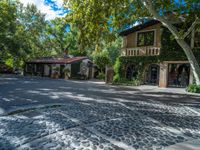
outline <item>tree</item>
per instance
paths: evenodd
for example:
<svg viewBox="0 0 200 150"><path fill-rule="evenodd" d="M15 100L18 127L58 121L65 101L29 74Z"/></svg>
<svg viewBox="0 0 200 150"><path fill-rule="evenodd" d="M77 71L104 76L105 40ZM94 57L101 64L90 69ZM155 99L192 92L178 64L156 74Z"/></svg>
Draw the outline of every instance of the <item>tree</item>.
<svg viewBox="0 0 200 150"><path fill-rule="evenodd" d="M115 41L114 39L112 42L108 42L105 40L104 39L105 44L101 47L104 47L102 48L103 50L108 52L108 56L110 59L112 65L114 66L115 63L118 57L120 56L121 52L122 42L122 38L117 36Z"/></svg>
<svg viewBox="0 0 200 150"><path fill-rule="evenodd" d="M96 65L98 66L101 71L101 73L104 73L104 68L105 70L106 65L109 65L111 61L110 60L109 55L108 57L108 52L107 51L103 51L99 53L98 52L94 52L93 54L93 58Z"/></svg>
<svg viewBox="0 0 200 150"><path fill-rule="evenodd" d="M187 57L190 64L192 68L193 74L196 80L196 84L199 85L200 85L200 67L197 60L196 59L192 51L192 49L190 45L188 45L184 38L186 37L184 35L187 34L189 31L194 29L193 25L187 30L183 36L178 30L173 24L173 23L168 20L171 18L167 18L163 16L158 13L155 7L155 4L150 0L143 0L143 3L144 5L152 16L157 20L159 20L164 26L168 28L175 38L177 42L183 50ZM195 8L194 8L191 6L189 6L191 10L188 11L190 11L189 16L194 15ZM187 0L186 3L186 4L191 5L188 3L191 3L195 1L191 1ZM178 17L182 17L184 15L180 14L179 13ZM197 22L198 21L197 17L193 24ZM166 6L170 6L170 4L166 4ZM200 10L197 10L199 12L200 14ZM200 9L200 7L198 8L199 9ZM196 3L192 3L194 4Z"/></svg>
<svg viewBox="0 0 200 150"><path fill-rule="evenodd" d="M16 27L17 29L15 33L15 50L12 54L18 57L20 57L24 59L24 60L42 56L47 54L48 52L49 51L46 52L43 44L45 36L45 28L46 26L45 15L40 12L35 5L31 4L29 4L25 7L20 3L18 3L17 14L17 25Z"/></svg>
<svg viewBox="0 0 200 150"><path fill-rule="evenodd" d="M117 28L122 29L139 21L144 19L155 19L160 21L164 26L168 28L175 38L177 42L183 50L187 57L191 66L197 85L200 85L200 67L192 51L192 49L186 42L184 38L190 30L193 30L193 24L184 35L181 33L186 32L174 26L173 21L180 19L184 20L183 23L187 24L193 22L195 23L196 18L200 17L200 8L199 1L197 0L172 1L154 0L103 0L99 1L95 0L65 0L66 4L65 6L70 8L71 12L67 17L67 19L71 18L71 22L79 26L82 34L82 38L86 41L92 40L93 41L99 41L102 37L104 33L109 33L113 27ZM165 14L174 14L169 16Z"/></svg>
<svg viewBox="0 0 200 150"><path fill-rule="evenodd" d="M70 43L66 41L69 41L68 38L67 26L68 26L67 23L60 18L56 18L53 20L51 20L48 22L46 30L47 38L48 41L51 46L50 45L50 49L54 50L56 53L60 55L64 53L66 49L70 46Z"/></svg>
<svg viewBox="0 0 200 150"><path fill-rule="evenodd" d="M10 47L14 41L13 40L13 34L15 33L16 29L16 5L15 5L11 3L7 0L4 0L0 1L0 11L1 9L0 18L0 50L3 56L5 54Z"/></svg>

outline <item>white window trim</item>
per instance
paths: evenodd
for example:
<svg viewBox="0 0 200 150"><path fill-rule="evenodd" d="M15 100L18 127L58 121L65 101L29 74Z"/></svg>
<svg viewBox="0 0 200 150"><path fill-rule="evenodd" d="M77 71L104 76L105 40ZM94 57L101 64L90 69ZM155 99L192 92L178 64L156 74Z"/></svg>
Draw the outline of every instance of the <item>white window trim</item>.
<svg viewBox="0 0 200 150"><path fill-rule="evenodd" d="M136 35L135 42L136 47L138 47L137 42L139 32L140 33L152 31L154 31L154 44L151 46L156 46L157 33L157 29L152 29L148 30L136 31Z"/></svg>

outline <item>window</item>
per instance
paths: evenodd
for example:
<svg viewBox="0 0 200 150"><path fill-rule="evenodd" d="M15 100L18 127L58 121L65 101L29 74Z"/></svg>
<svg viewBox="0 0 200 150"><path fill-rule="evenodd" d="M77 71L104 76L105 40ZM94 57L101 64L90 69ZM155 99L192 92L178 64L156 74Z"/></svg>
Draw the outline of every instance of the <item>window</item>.
<svg viewBox="0 0 200 150"><path fill-rule="evenodd" d="M142 32L138 33L137 40L137 46L153 46L154 44L154 31L150 31L146 32Z"/></svg>

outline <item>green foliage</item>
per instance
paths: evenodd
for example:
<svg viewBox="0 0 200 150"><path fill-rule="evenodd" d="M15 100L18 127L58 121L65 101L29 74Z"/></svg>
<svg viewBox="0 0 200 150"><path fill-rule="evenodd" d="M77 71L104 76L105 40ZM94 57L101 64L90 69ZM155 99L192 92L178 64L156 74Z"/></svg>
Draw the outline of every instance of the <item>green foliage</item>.
<svg viewBox="0 0 200 150"><path fill-rule="evenodd" d="M119 82L120 80L120 74L118 73L114 75L113 82Z"/></svg>
<svg viewBox="0 0 200 150"><path fill-rule="evenodd" d="M74 51L78 49L77 44L77 34L78 34L76 29L75 28L71 28L70 31L66 31L69 30L69 25L64 19L60 18L56 18L53 20L49 20L47 24L45 33L46 33L45 43L46 43L48 47L47 48L51 51L55 52L55 54L60 55L64 55L62 54L66 53L77 56L77 54L73 53Z"/></svg>
<svg viewBox="0 0 200 150"><path fill-rule="evenodd" d="M35 5L30 5L30 4L25 7L21 4L19 2L18 6L17 17L18 21L17 30L15 36L16 45L15 46L15 50L13 53L14 56L21 57L25 60L37 57L45 56L47 52L44 48L44 44L43 46L45 32L44 31L46 26L45 15L40 12Z"/></svg>
<svg viewBox="0 0 200 150"><path fill-rule="evenodd" d="M162 61L177 61L175 60L183 61L187 61L187 58L184 52L180 46L178 44L173 36L169 30L163 27L162 30L162 34L165 35L161 37L161 45L162 45L161 49L161 53L158 57L159 60ZM199 63L200 65L200 59L197 58L200 58L200 49L198 48L194 48L193 51L194 55ZM190 40L189 39L188 44L190 44Z"/></svg>
<svg viewBox="0 0 200 150"><path fill-rule="evenodd" d="M5 63L7 66L12 67L13 67L13 60L14 59L10 58L6 60Z"/></svg>
<svg viewBox="0 0 200 150"><path fill-rule="evenodd" d="M189 29L189 26L194 22L197 17L200 18L200 6L198 0L171 1L155 0L118 0L89 0L63 0L67 3L66 7L72 11L67 15L66 20L70 20L73 25L77 27L80 32L79 41L82 45L90 44L101 45L100 41L106 37L106 41L111 41L117 37L113 36L116 31L122 30L129 27L135 23L147 21L146 17L147 18L152 18L157 19L173 33L173 35L176 39L180 39L185 31ZM183 41L178 43L186 53L186 51L191 51L187 44ZM182 26L186 28L177 27L173 24L182 20L185 20ZM191 61L191 65L196 63L196 59L188 54L187 56ZM195 65L193 70L199 75L200 67L197 65ZM179 57L177 50L180 47L175 47L171 49L175 51L172 55L176 55ZM185 55L181 55L181 59L184 59ZM164 53L162 59L164 59L165 55ZM185 19L179 19L183 17Z"/></svg>
<svg viewBox="0 0 200 150"><path fill-rule="evenodd" d="M122 78L118 80L114 80L113 84L115 85L119 85L130 86L137 86L141 85L141 81L139 79L127 80L126 78Z"/></svg>
<svg viewBox="0 0 200 150"><path fill-rule="evenodd" d="M192 84L188 86L187 89L188 92L196 93L200 93L200 85Z"/></svg>
<svg viewBox="0 0 200 150"><path fill-rule="evenodd" d="M135 1L121 0L102 0L98 1L94 0L63 0L67 3L66 7L71 10L71 13L67 14L66 19L67 20L77 27L80 32L79 38L83 40L78 40L84 44L93 43L99 43L102 39L107 38L106 42L107 41L111 41L115 38L114 33L120 29L126 28L131 25L137 21L144 21L144 17L154 18L149 11L144 5L144 1L140 0ZM168 13L176 9L176 14L173 14L173 18L168 19L177 20L182 15L184 11L190 14L184 16L186 21L185 26L189 25L188 22L193 22L196 16L200 18L200 11L198 3L198 0L185 0L184 2L178 1L170 1L156 0L150 1L156 12L158 12L162 16L168 12Z"/></svg>
<svg viewBox="0 0 200 150"><path fill-rule="evenodd" d="M59 72L60 71L60 67L56 66L54 68L53 66L53 70L56 72Z"/></svg>
<svg viewBox="0 0 200 150"><path fill-rule="evenodd" d="M104 51L99 53L97 52L93 54L94 63L100 68L100 69L102 73L105 68L107 66L105 65L109 65L111 61L110 60L109 55L108 57L108 52Z"/></svg>
<svg viewBox="0 0 200 150"><path fill-rule="evenodd" d="M120 75L121 63L119 58L117 58L117 59L114 66L114 71L115 75L114 76L113 81L116 82L120 80Z"/></svg>
<svg viewBox="0 0 200 150"><path fill-rule="evenodd" d="M113 41L105 44L103 45L103 49L107 51L108 53L108 55L111 61L111 64L114 65L118 57L120 56L121 52L122 38L120 37L116 37L116 40Z"/></svg>
<svg viewBox="0 0 200 150"><path fill-rule="evenodd" d="M105 75L102 71L101 74L100 72L98 76L96 77L101 80L105 80Z"/></svg>
<svg viewBox="0 0 200 150"><path fill-rule="evenodd" d="M0 11L1 9L0 18L0 51L5 51L11 48L13 48L12 46L14 42L14 35L16 28L16 6L15 4L11 4L8 0L1 0L0 3Z"/></svg>
<svg viewBox="0 0 200 150"><path fill-rule="evenodd" d="M74 49L73 51L71 48L69 54L75 56L87 56L87 51L85 50L81 50L81 51L77 49Z"/></svg>
<svg viewBox="0 0 200 150"><path fill-rule="evenodd" d="M128 66L128 65L132 64L136 66L136 68L135 68L138 72L137 77L134 79L132 79L132 82L138 81L140 81L140 85L141 83L143 78L145 66L148 64L157 63L161 62L159 56L126 56L128 57L123 56L118 58L114 66L114 70L115 74L113 81L114 82L118 83L119 82L124 82L124 81L126 77L126 69ZM126 78L127 82L129 81ZM139 82L135 82L137 83Z"/></svg>

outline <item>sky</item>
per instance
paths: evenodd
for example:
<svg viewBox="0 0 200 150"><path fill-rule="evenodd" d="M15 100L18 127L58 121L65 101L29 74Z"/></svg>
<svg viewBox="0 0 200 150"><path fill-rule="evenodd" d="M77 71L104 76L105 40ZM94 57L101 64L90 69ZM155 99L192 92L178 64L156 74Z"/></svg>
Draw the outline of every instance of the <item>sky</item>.
<svg viewBox="0 0 200 150"><path fill-rule="evenodd" d="M58 17L63 17L66 12L66 10L64 10L62 6L63 2L63 0L21 0L19 1L25 5L25 7L28 3L33 4L35 4L40 11L45 14L46 14L46 20L50 20L55 18Z"/></svg>

